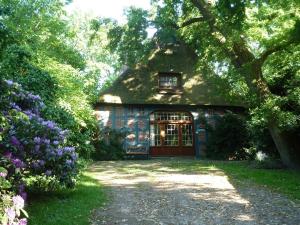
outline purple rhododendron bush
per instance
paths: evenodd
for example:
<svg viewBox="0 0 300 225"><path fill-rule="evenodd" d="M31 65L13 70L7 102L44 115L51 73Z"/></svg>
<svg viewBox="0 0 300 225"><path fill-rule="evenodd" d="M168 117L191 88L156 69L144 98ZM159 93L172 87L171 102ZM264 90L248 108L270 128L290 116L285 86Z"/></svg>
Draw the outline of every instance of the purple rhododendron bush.
<svg viewBox="0 0 300 225"><path fill-rule="evenodd" d="M77 175L77 155L74 147L66 146L68 131L63 130L52 121L43 119L41 112L45 106L40 97L24 90L20 85L9 80L0 80L0 185L1 194L0 213L2 224L26 224L26 213L23 209L27 196L26 191L29 190L48 191L63 187L73 187L75 183L75 179Z"/></svg>

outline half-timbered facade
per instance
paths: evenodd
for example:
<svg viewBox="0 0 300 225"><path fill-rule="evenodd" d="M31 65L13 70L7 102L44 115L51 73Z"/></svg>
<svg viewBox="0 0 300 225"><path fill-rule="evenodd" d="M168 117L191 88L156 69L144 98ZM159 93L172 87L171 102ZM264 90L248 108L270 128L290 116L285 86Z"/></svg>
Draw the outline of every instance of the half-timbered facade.
<svg viewBox="0 0 300 225"><path fill-rule="evenodd" d="M214 118L223 114L228 110L241 112L242 108L240 103L226 101L220 93L215 85L205 81L201 75L196 69L196 55L187 46L180 44L173 44L154 51L146 64L137 65L136 68L127 70L115 81L111 87L103 91L101 94L95 110L100 126L109 127L113 129L126 131L126 136L123 142L123 147L126 151L128 155L163 156L193 156L200 157L205 155L207 134L204 123L204 119L213 125Z"/></svg>

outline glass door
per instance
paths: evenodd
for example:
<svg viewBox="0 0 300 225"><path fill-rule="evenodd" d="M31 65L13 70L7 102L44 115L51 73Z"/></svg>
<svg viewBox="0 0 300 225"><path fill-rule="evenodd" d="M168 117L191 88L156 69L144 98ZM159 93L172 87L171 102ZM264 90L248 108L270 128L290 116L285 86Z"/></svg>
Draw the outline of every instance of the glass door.
<svg viewBox="0 0 300 225"><path fill-rule="evenodd" d="M164 127L164 145L167 146L179 146L179 125L177 124L165 124Z"/></svg>

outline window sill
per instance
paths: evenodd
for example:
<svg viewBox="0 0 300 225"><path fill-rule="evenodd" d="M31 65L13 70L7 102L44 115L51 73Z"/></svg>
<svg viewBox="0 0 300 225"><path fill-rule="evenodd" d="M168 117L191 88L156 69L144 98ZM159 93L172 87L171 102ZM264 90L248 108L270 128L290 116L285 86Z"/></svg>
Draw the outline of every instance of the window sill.
<svg viewBox="0 0 300 225"><path fill-rule="evenodd" d="M159 94L181 94L184 92L180 89L165 89L159 88L158 91Z"/></svg>

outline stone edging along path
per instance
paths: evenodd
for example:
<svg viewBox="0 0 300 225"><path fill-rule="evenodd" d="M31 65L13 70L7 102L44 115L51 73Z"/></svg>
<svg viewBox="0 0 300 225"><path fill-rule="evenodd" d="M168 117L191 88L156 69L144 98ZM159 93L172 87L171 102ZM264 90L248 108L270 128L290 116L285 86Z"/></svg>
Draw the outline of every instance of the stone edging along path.
<svg viewBox="0 0 300 225"><path fill-rule="evenodd" d="M110 200L105 206L94 211L91 221L91 225L208 225L254 225L258 224L267 225L300 225L300 204L287 199L286 197L263 188L256 187L252 185L239 185L236 187L232 185L221 171L217 172L194 173L190 172L180 172L165 165L165 161L150 160L146 161L133 161L103 162L95 163L90 169L104 186L108 187L107 190Z"/></svg>

